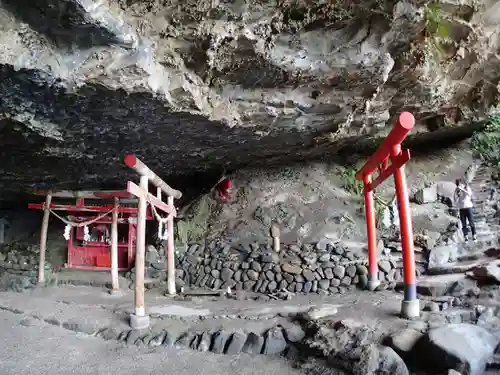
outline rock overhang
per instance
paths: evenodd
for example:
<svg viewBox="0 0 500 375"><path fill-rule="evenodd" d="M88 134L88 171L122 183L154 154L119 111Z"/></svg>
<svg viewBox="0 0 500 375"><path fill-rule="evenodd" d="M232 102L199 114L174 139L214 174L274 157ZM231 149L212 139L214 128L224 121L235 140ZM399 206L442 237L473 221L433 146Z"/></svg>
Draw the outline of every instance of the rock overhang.
<svg viewBox="0 0 500 375"><path fill-rule="evenodd" d="M362 4L322 3L313 8L302 6L300 1L282 4L251 2L228 2L213 4L188 1L182 8L175 1L157 2L58 0L25 3L8 0L0 4L3 34L0 43L5 52L0 61L0 96L3 168L3 187L15 191L38 187L72 188L119 185L128 176L120 161L125 152L135 152L162 176L190 175L201 172L282 163L331 155L359 142L360 137L372 137L385 132L384 125L404 109L412 110L418 118L441 114L465 98L474 106L474 98L491 98L495 92L484 81L497 82L494 58L487 58L481 67L486 79L475 76L456 61L431 72L431 61L419 66L412 54L418 44L414 38L425 19L425 5L391 1L374 1ZM476 8L447 3L441 6L455 21L452 33L459 43L473 45L486 40L495 41L496 36L475 36L476 41L470 41L469 21L483 22L487 29L492 21L485 16L488 4ZM438 81L447 72L471 81L476 89L468 91L451 79ZM471 62L469 50L462 60Z"/></svg>

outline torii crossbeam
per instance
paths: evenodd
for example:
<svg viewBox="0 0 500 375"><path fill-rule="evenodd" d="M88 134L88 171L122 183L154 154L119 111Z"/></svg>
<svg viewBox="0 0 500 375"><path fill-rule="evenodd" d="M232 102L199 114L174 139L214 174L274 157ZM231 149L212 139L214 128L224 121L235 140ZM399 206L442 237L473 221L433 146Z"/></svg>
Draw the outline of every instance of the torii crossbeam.
<svg viewBox="0 0 500 375"><path fill-rule="evenodd" d="M403 112L392 130L381 145L360 170L356 173L356 179L363 181L368 243L368 257L369 263L368 288L373 291L380 283L378 279L377 250L374 193L375 188L392 175L394 174L396 195L398 206L404 268L404 298L401 309L401 316L408 318L418 317L420 313L419 302L416 291L416 274L412 226L408 192L404 164L410 160L410 150L401 150L401 144L414 126L415 122L414 116L408 112ZM372 173L378 169L378 175L376 179L372 179ZM391 164L387 165L390 158Z"/></svg>

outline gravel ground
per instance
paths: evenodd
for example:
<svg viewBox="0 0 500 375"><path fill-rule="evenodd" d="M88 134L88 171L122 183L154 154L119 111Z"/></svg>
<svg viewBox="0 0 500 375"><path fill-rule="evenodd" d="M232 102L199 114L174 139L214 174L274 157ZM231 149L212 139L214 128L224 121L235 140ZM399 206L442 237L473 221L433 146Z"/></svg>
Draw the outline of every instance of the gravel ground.
<svg viewBox="0 0 500 375"><path fill-rule="evenodd" d="M179 375L218 375L239 373L239 375L256 374L291 375L300 373L281 360L268 358L263 356L250 356L246 355L232 356L200 353L189 350L183 351L179 350L153 349L133 347L127 347L118 343L104 341L100 339L77 334L33 319L23 320L23 316L0 310L0 319L2 326L0 332L0 373L7 375L88 374L105 375L117 374L126 375L131 374L163 375L167 372Z"/></svg>

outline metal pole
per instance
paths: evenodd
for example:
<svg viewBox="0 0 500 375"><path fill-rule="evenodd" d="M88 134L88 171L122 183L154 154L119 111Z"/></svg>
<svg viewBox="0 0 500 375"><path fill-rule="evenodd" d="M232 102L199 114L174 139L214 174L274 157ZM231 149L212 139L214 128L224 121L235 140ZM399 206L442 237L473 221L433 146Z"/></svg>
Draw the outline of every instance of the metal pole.
<svg viewBox="0 0 500 375"><path fill-rule="evenodd" d="M146 195L144 194L139 197L136 247L135 274L135 314L132 314L130 323L133 329L144 329L149 327L149 317L145 313L145 292L144 283L145 261L146 231L146 216L147 204ZM148 191L148 177L144 176L141 176L140 181L140 187L146 194Z"/></svg>
<svg viewBox="0 0 500 375"><path fill-rule="evenodd" d="M49 209L51 204L52 196L49 192L46 197L44 208L44 212L42 222L40 238L40 255L39 259L38 280L39 285L45 283L45 260L47 240L48 225L49 223L50 213Z"/></svg>
<svg viewBox="0 0 500 375"><path fill-rule="evenodd" d="M402 317L407 318L412 318L419 317L420 311L419 300L417 299L416 280L416 276L413 235L410 206L404 165L395 170L394 174L396 194L398 205L399 216L404 268L404 298L402 302L401 313ZM401 152L401 144L392 146L391 157L397 157Z"/></svg>
<svg viewBox="0 0 500 375"><path fill-rule="evenodd" d="M374 291L380 284L378 277L377 251L375 209L374 192L370 189L371 175L367 175L363 177L364 187L364 194L365 208L366 222L368 246L368 258L369 264L367 289Z"/></svg>
<svg viewBox="0 0 500 375"><path fill-rule="evenodd" d="M111 265L112 287L111 294L119 294L120 292L118 274L118 214L119 198L115 197L114 200L114 210L112 213L111 238Z"/></svg>
<svg viewBox="0 0 500 375"><path fill-rule="evenodd" d="M174 218L171 214L167 222L167 230L168 234L167 245L167 279L168 295L176 295L175 278L174 241ZM174 205L174 196L168 196L167 202L173 213Z"/></svg>

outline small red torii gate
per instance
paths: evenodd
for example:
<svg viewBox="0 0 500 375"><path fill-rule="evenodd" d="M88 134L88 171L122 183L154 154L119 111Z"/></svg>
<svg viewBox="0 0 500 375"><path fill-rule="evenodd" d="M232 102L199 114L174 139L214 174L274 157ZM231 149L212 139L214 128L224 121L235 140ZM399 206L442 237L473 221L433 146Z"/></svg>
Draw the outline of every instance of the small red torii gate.
<svg viewBox="0 0 500 375"><path fill-rule="evenodd" d="M402 302L401 315L406 318L418 317L420 313L419 302L417 298L415 261L412 224L407 185L404 165L411 159L409 150L401 150L401 144L413 128L415 123L414 116L408 112L402 112L393 128L384 141L364 165L356 174L356 179L362 181L364 185L364 196L366 215L369 269L368 276L368 290L374 290L380 283L378 276L376 227L374 189L392 175L394 175L396 195L398 205L404 269L404 298ZM372 179L372 175L378 168L378 175L376 179ZM387 165L390 158L391 164Z"/></svg>

